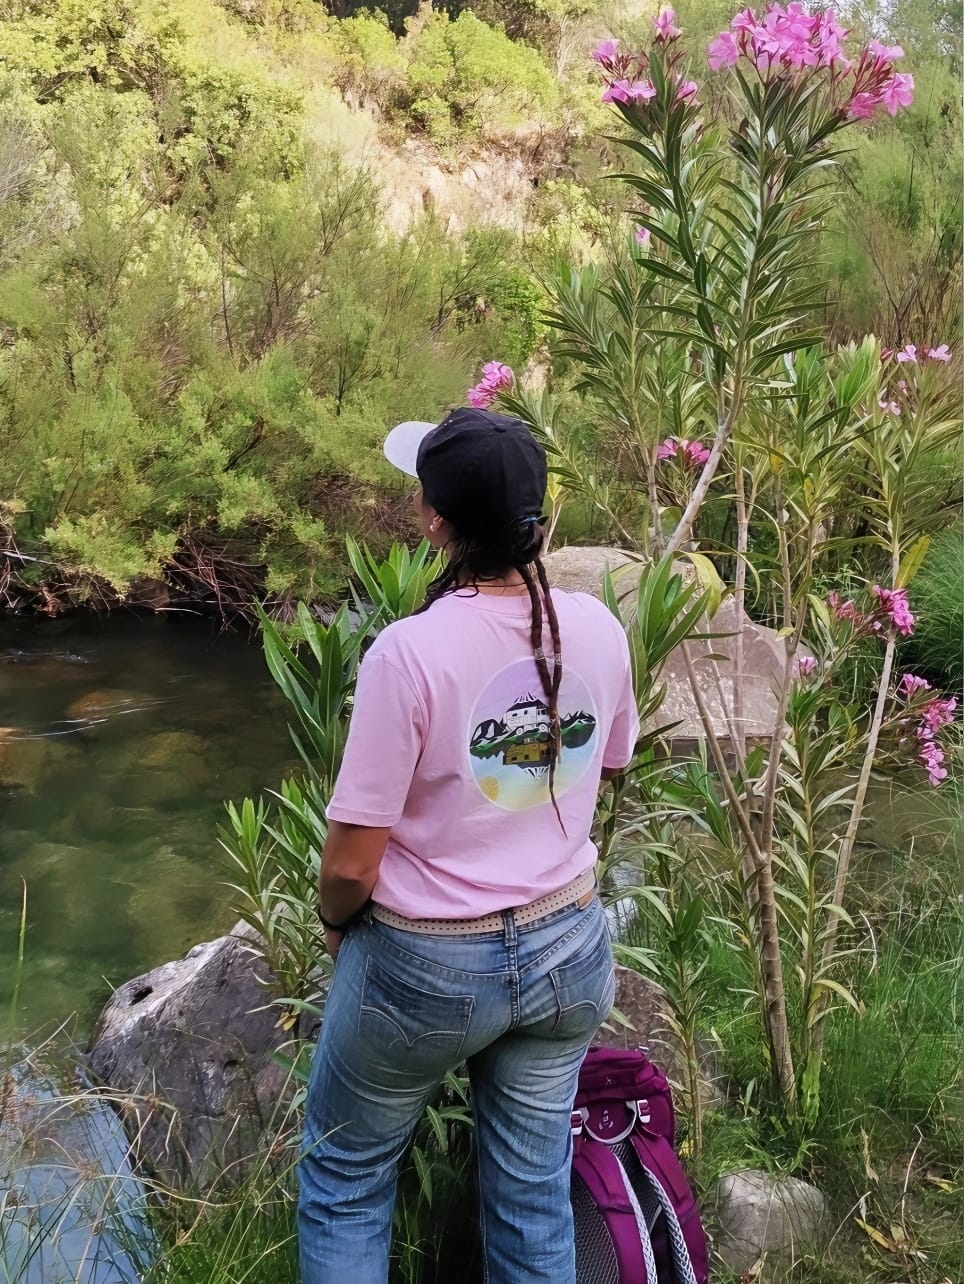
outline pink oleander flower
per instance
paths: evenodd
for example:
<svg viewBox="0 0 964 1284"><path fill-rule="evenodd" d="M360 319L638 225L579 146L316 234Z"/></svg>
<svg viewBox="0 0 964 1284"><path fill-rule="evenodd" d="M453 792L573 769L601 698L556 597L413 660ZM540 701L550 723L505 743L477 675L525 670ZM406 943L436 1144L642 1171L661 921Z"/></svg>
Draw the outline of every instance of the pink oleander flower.
<svg viewBox="0 0 964 1284"><path fill-rule="evenodd" d="M925 740L933 738L945 726L953 722L957 704L956 697L945 698L935 697L926 704L922 711L922 721L918 731L918 739Z"/></svg>
<svg viewBox="0 0 964 1284"><path fill-rule="evenodd" d="M936 348L929 348L926 355L930 359L942 362L947 362L952 359L952 355L947 344L943 343Z"/></svg>
<svg viewBox="0 0 964 1284"><path fill-rule="evenodd" d="M897 385L898 390L905 393L908 391L908 384L906 380L900 379L902 380L898 380Z"/></svg>
<svg viewBox="0 0 964 1284"><path fill-rule="evenodd" d="M883 588L879 585L874 585L872 589L873 594L881 604L880 608L889 618L891 626L904 636L909 636L914 632L915 618L910 610L907 595L907 590L902 588L892 589Z"/></svg>
<svg viewBox="0 0 964 1284"><path fill-rule="evenodd" d="M827 71L842 120L870 119L881 106L893 114L913 101L913 76L895 71L895 59L903 56L903 49L873 41L864 49L856 62L847 57L842 43L850 32L838 22L836 14L829 8L811 12L797 0L786 4L768 3L759 14L749 7L731 19L729 30L718 34L709 46L708 59L711 70L732 66L742 57L762 76ZM852 76L846 90L843 83Z"/></svg>
<svg viewBox="0 0 964 1284"><path fill-rule="evenodd" d="M656 96L656 89L649 80L631 82L625 79L613 81L602 94L601 102L611 102L630 103L649 100Z"/></svg>
<svg viewBox="0 0 964 1284"><path fill-rule="evenodd" d="M681 443L682 451L686 464L691 467L702 467L710 457L711 450L698 441L689 441L684 439Z"/></svg>
<svg viewBox="0 0 964 1284"><path fill-rule="evenodd" d="M601 96L601 102L605 103L626 102L629 100L628 92L629 88L629 81L621 79L608 83Z"/></svg>
<svg viewBox="0 0 964 1284"><path fill-rule="evenodd" d="M732 65L742 53L760 72L765 72L774 64L794 70L806 68L833 68L836 74L842 74L841 64L850 69L839 42L848 32L837 23L835 14L830 10L809 14L803 5L792 0L786 7L776 4L767 5L761 18L749 7L732 19L729 32L720 33L710 45L709 60L712 69Z"/></svg>
<svg viewBox="0 0 964 1284"><path fill-rule="evenodd" d="M854 119L867 119L871 118L880 102L880 98L877 94L869 92L859 92L854 95L849 104L848 115Z"/></svg>
<svg viewBox="0 0 964 1284"><path fill-rule="evenodd" d="M710 43L708 51L708 62L710 69L715 71L723 67L730 67L738 61L740 52L735 36L730 32L722 32Z"/></svg>
<svg viewBox="0 0 964 1284"><path fill-rule="evenodd" d="M896 353L896 361L900 364L917 363L918 358L916 345L912 344L907 344L904 348Z"/></svg>
<svg viewBox="0 0 964 1284"><path fill-rule="evenodd" d="M695 81L689 80L680 83L675 96L677 100L684 100L694 98L698 91L698 86Z"/></svg>
<svg viewBox="0 0 964 1284"><path fill-rule="evenodd" d="M818 660L814 657L807 656L803 656L798 659L797 666L801 678L807 679L813 676L816 672L819 666Z"/></svg>
<svg viewBox="0 0 964 1284"><path fill-rule="evenodd" d="M885 397L881 397L878 401L878 406L883 410L887 411L895 416L900 416L901 412L901 408L898 402L894 401L888 401Z"/></svg>
<svg viewBox="0 0 964 1284"><path fill-rule="evenodd" d="M945 758L943 748L934 741L926 741L921 745L918 756L927 773L930 784L936 787L940 785L943 780L947 778L948 772L943 766Z"/></svg>
<svg viewBox="0 0 964 1284"><path fill-rule="evenodd" d="M904 57L904 50L899 46L894 46L888 47L875 40L871 40L868 44L868 50L875 57L883 61L892 62Z"/></svg>
<svg viewBox="0 0 964 1284"><path fill-rule="evenodd" d="M634 238L637 245L644 248L649 242L651 238L651 234L650 229L640 226L636 226L634 233Z"/></svg>
<svg viewBox="0 0 964 1284"><path fill-rule="evenodd" d="M736 15L735 15L730 24L731 31L740 33L751 34L757 27L757 19L753 10L748 7Z"/></svg>
<svg viewBox="0 0 964 1284"><path fill-rule="evenodd" d="M851 622L856 629L864 625L865 619L852 600L841 602L839 595L836 591L832 591L827 596L826 600L828 605L838 619Z"/></svg>
<svg viewBox="0 0 964 1284"><path fill-rule="evenodd" d="M912 105L914 98L914 79L912 74L895 73L892 79L884 88L881 95L881 102L892 116L896 115L900 108Z"/></svg>
<svg viewBox="0 0 964 1284"><path fill-rule="evenodd" d="M837 24L835 13L827 9L821 16L821 24L817 30L817 45L820 53L819 64L830 68L838 75L847 75L854 64L844 56L839 42L849 34L849 30Z"/></svg>
<svg viewBox="0 0 964 1284"><path fill-rule="evenodd" d="M916 675L910 674L904 674L901 679L899 686L900 694L907 700L913 699L919 692L931 690L931 684L926 680Z"/></svg>
<svg viewBox="0 0 964 1284"><path fill-rule="evenodd" d="M615 39L608 39L600 42L590 55L591 60L606 68L611 67L618 53L619 41Z"/></svg>
<svg viewBox="0 0 964 1284"><path fill-rule="evenodd" d="M675 25L677 16L672 8L667 7L662 9L657 17L652 20L652 26L657 40L671 41L681 35L681 29Z"/></svg>
<svg viewBox="0 0 964 1284"><path fill-rule="evenodd" d="M475 408L484 409L488 408L501 390L510 386L514 381L514 374L510 367L502 363L491 361L482 366L482 380L475 386L467 391L466 397L469 404Z"/></svg>
<svg viewBox="0 0 964 1284"><path fill-rule="evenodd" d="M664 461L674 459L678 459L687 467L696 469L703 466L710 456L710 450L697 441L691 441L687 439L678 440L668 437L660 446L658 452L658 459Z"/></svg>

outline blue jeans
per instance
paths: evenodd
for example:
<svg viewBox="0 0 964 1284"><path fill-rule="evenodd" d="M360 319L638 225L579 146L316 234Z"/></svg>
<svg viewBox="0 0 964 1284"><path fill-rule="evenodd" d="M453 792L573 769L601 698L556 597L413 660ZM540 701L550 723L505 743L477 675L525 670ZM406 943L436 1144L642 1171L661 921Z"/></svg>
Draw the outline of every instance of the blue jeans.
<svg viewBox="0 0 964 1284"><path fill-rule="evenodd" d="M609 1012L614 996L614 970L607 920L597 897L586 907L564 909L521 927L507 911L502 931L463 937L430 936L394 929L374 919L350 931L337 960L308 1090L303 1156L300 1161L299 1229L302 1284L386 1284L398 1168L419 1118L446 1073L467 1061L476 1127L486 1274L489 1284L575 1284L573 1229L570 1201L571 1111L580 1065L596 1029Z"/></svg>

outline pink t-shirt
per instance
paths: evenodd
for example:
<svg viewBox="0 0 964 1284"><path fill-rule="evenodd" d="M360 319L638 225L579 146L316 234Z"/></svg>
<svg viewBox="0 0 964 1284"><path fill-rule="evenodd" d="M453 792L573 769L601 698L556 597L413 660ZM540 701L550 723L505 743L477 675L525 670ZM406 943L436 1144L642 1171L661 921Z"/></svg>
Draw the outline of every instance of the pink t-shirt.
<svg viewBox="0 0 964 1284"><path fill-rule="evenodd" d="M589 595L552 592L560 624L563 666L559 703L563 747L555 771L554 788L565 833L550 802L545 748L549 716L531 645L531 607L528 596L463 593L445 596L424 613L390 625L380 634L362 661L344 760L327 813L331 820L392 829L373 894L374 901L408 917L469 918L523 904L564 886L596 861L596 850L589 837L602 768L623 768L630 762L639 730L626 637L620 623L602 603ZM544 650L552 655L548 621L544 625Z"/></svg>

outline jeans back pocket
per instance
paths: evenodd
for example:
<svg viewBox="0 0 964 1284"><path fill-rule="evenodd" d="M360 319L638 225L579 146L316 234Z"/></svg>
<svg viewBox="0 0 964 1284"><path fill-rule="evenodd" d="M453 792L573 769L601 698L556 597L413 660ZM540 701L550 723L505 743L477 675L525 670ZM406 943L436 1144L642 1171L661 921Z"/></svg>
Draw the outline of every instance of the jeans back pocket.
<svg viewBox="0 0 964 1284"><path fill-rule="evenodd" d="M367 961L359 1008L358 1032L392 1054L405 1053L407 1062L415 1059L447 1064L458 1061L475 1005L475 996L468 994L449 994L427 990L387 970L383 962L370 956Z"/></svg>
<svg viewBox="0 0 964 1284"><path fill-rule="evenodd" d="M581 1034L590 1037L609 1014L615 997L615 976L612 952L608 935L599 935L593 947L551 970L550 977L558 1006L555 1033L575 1037Z"/></svg>

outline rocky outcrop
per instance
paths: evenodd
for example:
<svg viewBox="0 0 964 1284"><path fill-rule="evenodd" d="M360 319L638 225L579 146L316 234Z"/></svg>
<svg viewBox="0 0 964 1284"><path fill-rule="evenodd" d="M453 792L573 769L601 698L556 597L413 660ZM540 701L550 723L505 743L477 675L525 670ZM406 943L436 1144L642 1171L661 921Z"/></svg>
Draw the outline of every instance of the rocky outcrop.
<svg viewBox="0 0 964 1284"><path fill-rule="evenodd" d="M265 966L252 954L250 929L240 924L229 935L196 946L183 957L129 981L117 989L98 1020L88 1057L92 1074L129 1098L124 1119L140 1160L163 1181L179 1187L204 1187L225 1174L239 1173L255 1155L263 1160L270 1140L283 1123L289 1092L289 1077L274 1055L293 1037L279 1022L280 1010L271 1004Z"/></svg>
<svg viewBox="0 0 964 1284"><path fill-rule="evenodd" d="M385 221L394 231L404 232L424 213L432 214L450 235L461 235L475 225L495 225L522 232L533 187L533 171L521 149L510 155L495 149L480 149L478 155L449 160L417 139L407 139L397 151L386 151L374 172L386 195Z"/></svg>
<svg viewBox="0 0 964 1284"><path fill-rule="evenodd" d="M776 1176L760 1170L745 1169L722 1176L707 1203L715 1233L714 1244L722 1260L737 1273L750 1271L763 1255L789 1260L825 1241L827 1233L826 1201L820 1190L794 1177Z"/></svg>
<svg viewBox="0 0 964 1284"><path fill-rule="evenodd" d="M766 743L772 738L777 708L774 687L783 669L784 650L775 630L756 624L729 599L725 599L703 631L727 635L689 644L701 691L717 735L725 742L732 740L734 713L732 666L735 634L743 633L744 703L741 722L747 743ZM551 582L560 588L600 595L607 570L611 573L618 594L628 615L643 562L623 550L597 546L565 546L544 558ZM685 750L703 737L702 727L681 654L675 652L666 663L661 678L666 687L666 697L656 716L657 726L676 724L669 734L675 746ZM681 575L693 574L686 562L679 562Z"/></svg>

